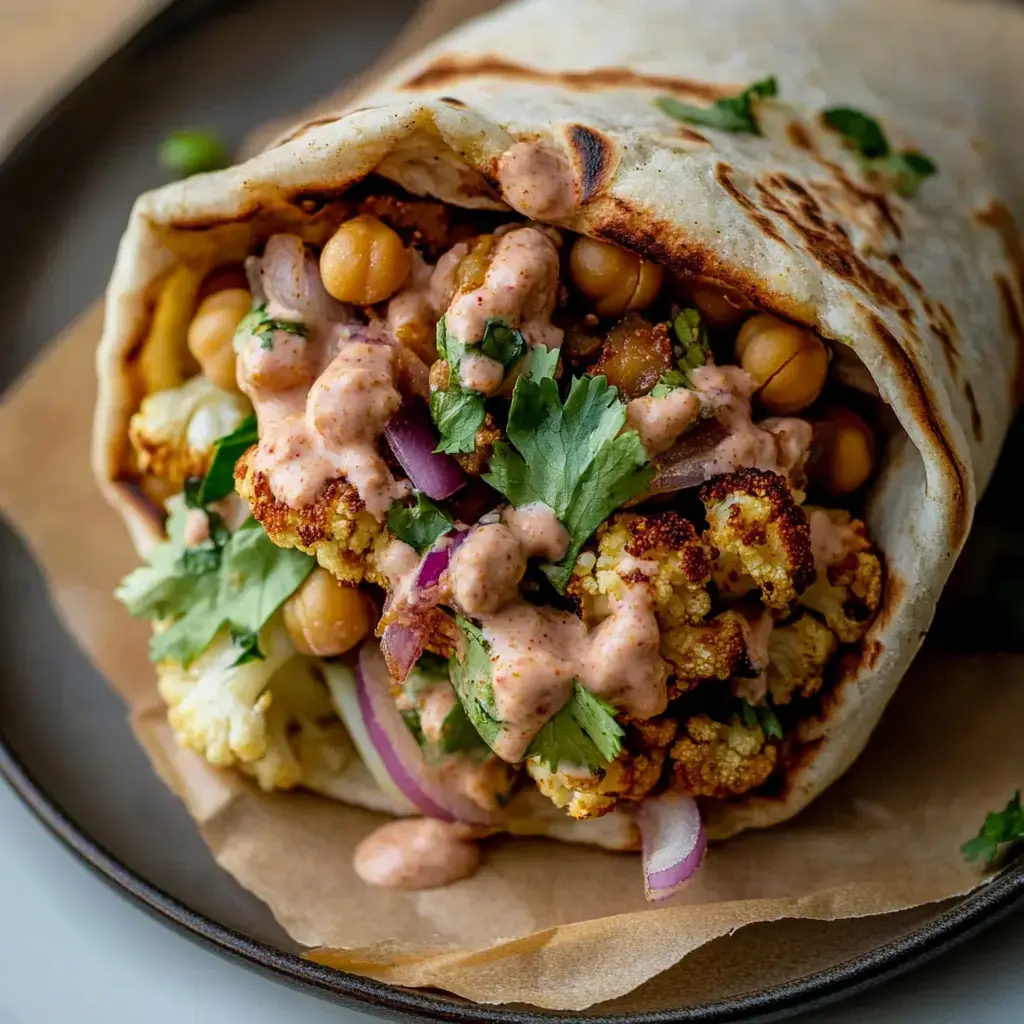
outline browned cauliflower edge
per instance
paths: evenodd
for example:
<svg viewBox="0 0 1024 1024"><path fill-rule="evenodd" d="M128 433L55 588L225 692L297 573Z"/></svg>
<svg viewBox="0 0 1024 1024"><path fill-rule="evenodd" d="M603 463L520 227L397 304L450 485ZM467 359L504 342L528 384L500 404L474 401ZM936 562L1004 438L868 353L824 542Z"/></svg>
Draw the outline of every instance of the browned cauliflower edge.
<svg viewBox="0 0 1024 1024"><path fill-rule="evenodd" d="M737 714L727 722L719 722L702 713L687 720L684 734L670 749L675 787L691 796L725 798L738 796L763 784L775 769L778 756L777 744L767 742L761 727L744 725Z"/></svg>
<svg viewBox="0 0 1024 1024"><path fill-rule="evenodd" d="M760 588L763 603L771 609L788 609L816 578L808 518L797 504L784 478L772 472L755 469L742 469L736 472L717 477L701 486L700 496L705 506L709 527L705 534L705 542L714 549L715 578L724 590L736 592L736 572L749 578L753 585Z"/></svg>
<svg viewBox="0 0 1024 1024"><path fill-rule="evenodd" d="M235 469L235 490L249 505L253 516L261 523L269 538L279 547L293 547L316 557L319 564L345 583L359 584L365 577L379 583L373 560L367 557L384 528L364 507L355 489L345 480L332 480L321 490L314 502L300 509L294 509L274 497L265 475L254 471L252 461L256 448L252 447L237 461Z"/></svg>

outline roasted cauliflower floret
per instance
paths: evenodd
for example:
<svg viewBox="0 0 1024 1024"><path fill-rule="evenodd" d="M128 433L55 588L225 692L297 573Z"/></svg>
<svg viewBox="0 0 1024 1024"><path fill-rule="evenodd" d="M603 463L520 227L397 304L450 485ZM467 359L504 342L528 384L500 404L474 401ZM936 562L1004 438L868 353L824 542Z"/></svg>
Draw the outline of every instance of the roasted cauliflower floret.
<svg viewBox="0 0 1024 1024"><path fill-rule="evenodd" d="M878 555L871 551L864 524L841 510L813 509L810 518L819 565L816 579L800 599L800 604L818 613L842 643L856 642L866 633L881 603L883 581L882 564Z"/></svg>
<svg viewBox="0 0 1024 1024"><path fill-rule="evenodd" d="M646 721L636 721L628 725L625 739L626 747L617 758L605 768L592 773L553 771L537 757L531 757L526 762L527 770L541 792L558 807L566 809L570 817L577 819L600 817L613 809L619 801L636 802L642 800L660 780L668 747L675 735L677 725L672 719L653 719Z"/></svg>
<svg viewBox="0 0 1024 1024"><path fill-rule="evenodd" d="M488 412L483 423L474 435L474 448L472 452L455 454L454 457L464 471L473 476L479 476L487 469L493 450L494 443L502 438L502 430L496 423L492 414Z"/></svg>
<svg viewBox="0 0 1024 1024"><path fill-rule="evenodd" d="M706 587L711 575L705 548L692 524L675 511L647 515L620 513L601 526L597 532L598 550L582 553L577 560L567 591L579 602L583 616L589 620L603 618L609 611L609 597L622 597L629 586L643 585L650 590L659 624L663 630L681 624L700 623L711 609L711 597Z"/></svg>
<svg viewBox="0 0 1024 1024"><path fill-rule="evenodd" d="M176 663L165 662L157 666L159 694L169 707L168 720L179 744L200 754L212 765L219 767L257 761L267 753L269 743L267 714L272 702L268 689L272 675L296 654L278 615L261 630L259 643L263 658L236 665L239 650L225 629L198 659L192 662L187 669Z"/></svg>
<svg viewBox="0 0 1024 1024"><path fill-rule="evenodd" d="M752 668L748 652L748 632L744 618L735 611L727 610L708 621L695 625L678 626L662 632L661 655L672 664L676 679L676 686L679 691L690 689L700 680L713 679L726 680L735 675L751 675Z"/></svg>
<svg viewBox="0 0 1024 1024"><path fill-rule="evenodd" d="M180 489L187 478L204 475L209 467L216 440L235 430L250 412L250 404L244 396L222 390L199 375L178 387L157 392L146 397L129 423L129 437L141 472L154 476Z"/></svg>
<svg viewBox="0 0 1024 1024"><path fill-rule="evenodd" d="M715 579L728 592L734 595L744 590L744 576L761 591L763 604L774 609L788 609L814 580L814 563L807 517L796 503L783 477L771 472L754 469L743 469L734 473L714 478L702 486L700 496L705 506L709 527L705 534L705 542L715 550Z"/></svg>
<svg viewBox="0 0 1024 1024"><path fill-rule="evenodd" d="M263 526L269 538L279 547L293 547L316 557L319 563L344 583L357 584L370 572L370 578L374 578L372 566L368 566L367 557L384 528L364 507L355 489L344 480L331 481L320 493L313 503L300 509L294 509L274 497L266 477L252 469L253 447L238 460L235 469L235 489L248 503L253 515Z"/></svg>
<svg viewBox="0 0 1024 1024"><path fill-rule="evenodd" d="M746 726L736 714L727 722L718 722L705 715L697 715L687 721L684 735L670 749L676 788L690 795L723 798L740 795L764 783L774 770L778 753L776 744L767 742L761 728L755 725Z"/></svg>
<svg viewBox="0 0 1024 1024"><path fill-rule="evenodd" d="M777 705L789 703L793 696L811 696L821 688L825 669L837 645L836 636L811 614L802 614L791 622L772 631L768 641L769 664L767 670L767 680L773 703Z"/></svg>
<svg viewBox="0 0 1024 1024"><path fill-rule="evenodd" d="M241 770L254 778L263 791L293 788L325 772L336 774L342 770L350 757L351 745L337 718L324 683L315 673L310 662L303 658L296 658L286 664L273 676L267 691L270 701L265 717L267 732L266 752L256 761L239 763Z"/></svg>

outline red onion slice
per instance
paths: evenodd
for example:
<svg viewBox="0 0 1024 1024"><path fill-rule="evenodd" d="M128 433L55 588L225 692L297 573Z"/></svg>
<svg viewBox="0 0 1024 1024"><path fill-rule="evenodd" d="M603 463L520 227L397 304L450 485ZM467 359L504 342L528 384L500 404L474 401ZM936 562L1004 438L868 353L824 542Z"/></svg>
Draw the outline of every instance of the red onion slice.
<svg viewBox="0 0 1024 1024"><path fill-rule="evenodd" d="M267 240L261 266L261 284L268 300L294 313L305 322L351 320L348 307L332 298L324 289L317 260L308 252L302 239L294 234L274 234Z"/></svg>
<svg viewBox="0 0 1024 1024"><path fill-rule="evenodd" d="M492 820L488 812L468 798L452 790L444 784L438 770L428 763L415 739L403 719L390 693L390 681L384 659L376 643L369 641L360 649L355 672L355 680L359 711L366 732L390 778L403 795L425 815L442 820L486 824Z"/></svg>
<svg viewBox="0 0 1024 1024"><path fill-rule="evenodd" d="M400 409L390 419L384 430L385 436L395 456L416 488L434 500L445 499L458 490L467 482L462 470L452 456L434 451L437 445L437 435L426 404L419 397L405 400Z"/></svg>
<svg viewBox="0 0 1024 1024"><path fill-rule="evenodd" d="M389 672L392 678L402 684L406 679L425 649L423 630L397 623L390 623L384 630L381 636L381 649Z"/></svg>
<svg viewBox="0 0 1024 1024"><path fill-rule="evenodd" d="M675 791L668 791L657 796L649 797L642 801L635 812L638 826L641 832L646 896L649 901L660 901L677 893L699 868L706 850L706 836L698 806L693 798Z"/></svg>
<svg viewBox="0 0 1024 1024"><path fill-rule="evenodd" d="M706 419L682 436L675 445L655 461L656 474L644 497L652 495L697 487L716 473L712 463L717 446L728 436L728 432L715 419Z"/></svg>

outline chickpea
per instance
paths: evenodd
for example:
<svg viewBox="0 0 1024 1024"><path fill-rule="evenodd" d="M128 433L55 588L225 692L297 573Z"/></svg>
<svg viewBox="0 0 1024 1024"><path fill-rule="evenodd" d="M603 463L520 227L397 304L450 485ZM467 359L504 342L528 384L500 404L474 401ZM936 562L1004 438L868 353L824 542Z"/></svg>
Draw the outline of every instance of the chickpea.
<svg viewBox="0 0 1024 1024"><path fill-rule="evenodd" d="M188 349L199 363L205 376L213 383L224 390L237 391L236 370L236 357L233 345L234 332L240 320L250 311L251 295L245 288L228 288L209 295L201 302L188 328L187 337Z"/></svg>
<svg viewBox="0 0 1024 1024"><path fill-rule="evenodd" d="M760 403L770 412L780 415L789 415L799 412L814 402L824 385L828 367L828 353L824 344L815 334L768 314L758 314L745 322L736 339L735 352L740 364L758 383Z"/></svg>
<svg viewBox="0 0 1024 1024"><path fill-rule="evenodd" d="M650 305L659 292L664 276L663 269L658 265L644 260L634 253L581 235L575 242L570 254L570 273L575 283L586 296L594 301L594 310L601 316L619 316L631 311L639 311Z"/></svg>
<svg viewBox="0 0 1024 1024"><path fill-rule="evenodd" d="M370 631L371 625L367 602L357 588L343 584L328 571L318 566L310 574L293 595L283 605L284 624L299 653L323 657L339 655L350 650Z"/></svg>
<svg viewBox="0 0 1024 1024"><path fill-rule="evenodd" d="M874 467L875 455L875 439L872 430L863 419L848 409L834 408L826 411L814 424L814 438L811 457L808 463L808 473L812 482L833 496L842 497L855 491L868 479Z"/></svg>
<svg viewBox="0 0 1024 1024"><path fill-rule="evenodd" d="M369 214L362 214L343 223L323 247L320 259L320 272L325 289L337 300L363 306L372 305L390 298L403 286L411 270L411 257L398 234L376 217Z"/></svg>
<svg viewBox="0 0 1024 1024"><path fill-rule="evenodd" d="M726 329L737 326L751 308L744 298L724 284L711 278L698 277L694 279L689 288L690 297L705 322L715 328Z"/></svg>

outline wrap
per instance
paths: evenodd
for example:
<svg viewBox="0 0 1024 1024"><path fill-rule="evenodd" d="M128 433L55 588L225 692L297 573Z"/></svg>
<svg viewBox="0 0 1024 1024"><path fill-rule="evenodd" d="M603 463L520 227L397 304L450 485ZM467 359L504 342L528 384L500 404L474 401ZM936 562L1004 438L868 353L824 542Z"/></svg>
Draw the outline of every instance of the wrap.
<svg viewBox="0 0 1024 1024"><path fill-rule="evenodd" d="M369 177L461 208L512 212L631 251L677 275L713 278L755 308L809 328L833 345L835 372L847 365L854 386L877 394L891 415L885 448L863 510L869 534L885 560L884 598L870 630L845 657L778 790L709 805L708 833L719 838L786 820L843 773L862 749L928 629L940 591L964 541L1016 401L1024 302L1024 262L1012 216L1020 192L998 169L1017 166L999 95L976 79L950 74L951 57L920 24L941 14L951 31L962 14L939 4L836 3L791 2L782 7L740 0L711 4L662 0L626 5L598 0L530 0L469 24L397 69L358 108L299 125L247 163L148 192L135 204L108 289L106 320L97 362L100 385L94 441L95 474L143 553L162 536L162 519L132 479L129 421L155 379L174 387L191 372L179 329L167 328L162 354L153 343L154 310L169 281L193 290L214 267L242 260L273 233L287 232L321 246L352 211L345 194ZM883 123L891 145L927 153L939 171L909 200L865 182L864 163L821 122L820 111L837 105L864 110ZM503 184L500 161L520 141L560 153L573 173L570 209L539 211ZM779 99L759 107L760 136L707 129L669 118L655 101L665 97L707 107L774 73ZM336 795L373 806L353 792Z"/></svg>

